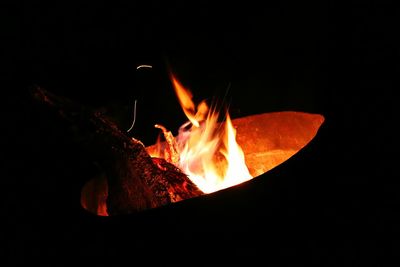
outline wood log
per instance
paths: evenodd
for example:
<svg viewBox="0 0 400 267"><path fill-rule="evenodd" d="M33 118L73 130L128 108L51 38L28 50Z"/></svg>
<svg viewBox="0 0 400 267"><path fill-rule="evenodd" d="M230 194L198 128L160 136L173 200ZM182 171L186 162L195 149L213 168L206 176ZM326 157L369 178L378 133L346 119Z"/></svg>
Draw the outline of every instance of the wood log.
<svg viewBox="0 0 400 267"><path fill-rule="evenodd" d="M57 111L73 128L77 130L80 142L85 150L89 152L90 160L95 160L104 172L108 184L98 187L109 192L97 192L97 194L106 195L106 211L108 215L126 214L152 208L158 207L182 200L202 195L204 194L185 174L174 165L162 159L150 157L142 143L138 140L129 137L119 130L116 124L99 112L93 111L66 98L55 95L41 88L36 88L31 92L35 99Z"/></svg>

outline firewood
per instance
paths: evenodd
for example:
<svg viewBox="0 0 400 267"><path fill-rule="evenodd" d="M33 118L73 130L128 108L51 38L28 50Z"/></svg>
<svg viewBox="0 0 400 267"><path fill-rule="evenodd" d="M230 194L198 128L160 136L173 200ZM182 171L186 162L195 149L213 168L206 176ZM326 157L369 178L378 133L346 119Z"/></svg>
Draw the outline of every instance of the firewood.
<svg viewBox="0 0 400 267"><path fill-rule="evenodd" d="M107 211L108 215L126 214L152 208L158 207L182 200L202 195L203 193L179 168L163 159L150 157L143 144L138 140L129 137L119 130L116 124L109 119L103 114L89 109L66 98L55 95L41 88L36 88L31 92L35 99L57 111L73 128L78 129L78 134L84 149L89 151L90 160L95 160L105 173L107 185L102 187L108 189L107 196Z"/></svg>

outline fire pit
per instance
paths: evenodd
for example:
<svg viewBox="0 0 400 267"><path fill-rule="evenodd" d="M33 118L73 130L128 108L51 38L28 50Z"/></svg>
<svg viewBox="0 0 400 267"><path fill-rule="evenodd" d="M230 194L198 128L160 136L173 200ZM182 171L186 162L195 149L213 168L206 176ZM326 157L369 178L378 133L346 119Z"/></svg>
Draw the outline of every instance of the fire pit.
<svg viewBox="0 0 400 267"><path fill-rule="evenodd" d="M290 111L266 113L231 119L228 111L221 112L214 102L210 104L203 101L197 105L193 104L191 92L180 83L175 76L171 74L171 79L177 96L188 121L182 125L175 137L165 126L158 124L154 125L162 132L156 144L146 147L138 140L129 137L101 113L91 111L68 100L38 88L34 92L35 98L54 108L75 127L79 128L85 140L84 145L92 148L94 158L101 168L101 174L86 183L82 190L81 203L86 210L102 216L125 214L162 206L222 190L243 183L261 175L287 160L309 143L315 136L324 119L322 115L302 112Z"/></svg>

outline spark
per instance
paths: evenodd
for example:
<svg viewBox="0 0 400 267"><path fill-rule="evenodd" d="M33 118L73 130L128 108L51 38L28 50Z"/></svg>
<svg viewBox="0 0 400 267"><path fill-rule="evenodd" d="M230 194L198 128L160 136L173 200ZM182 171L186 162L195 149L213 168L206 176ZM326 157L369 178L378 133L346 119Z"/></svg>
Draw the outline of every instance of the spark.
<svg viewBox="0 0 400 267"><path fill-rule="evenodd" d="M136 69L145 68L152 68L152 65L148 65L145 64L141 65L140 65L136 67Z"/></svg>
<svg viewBox="0 0 400 267"><path fill-rule="evenodd" d="M126 131L129 132L133 129L136 119L136 114L137 100L135 100L134 104L134 108L133 121L131 127Z"/></svg>

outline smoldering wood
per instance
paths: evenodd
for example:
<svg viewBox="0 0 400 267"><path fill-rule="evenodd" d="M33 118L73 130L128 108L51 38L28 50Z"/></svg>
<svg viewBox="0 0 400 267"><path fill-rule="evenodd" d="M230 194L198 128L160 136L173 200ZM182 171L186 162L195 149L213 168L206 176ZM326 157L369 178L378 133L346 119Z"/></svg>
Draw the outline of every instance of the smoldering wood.
<svg viewBox="0 0 400 267"><path fill-rule="evenodd" d="M202 195L203 193L184 173L175 166L163 159L150 157L143 144L138 140L129 137L120 130L115 123L102 114L63 97L55 95L42 88L36 88L31 91L34 99L56 111L77 133L77 140L88 153L89 160L95 160L103 170L107 181L107 186L100 186L98 190L108 190L107 192L93 191L97 194L107 195L106 205L108 215L126 214L161 206L178 201Z"/></svg>

